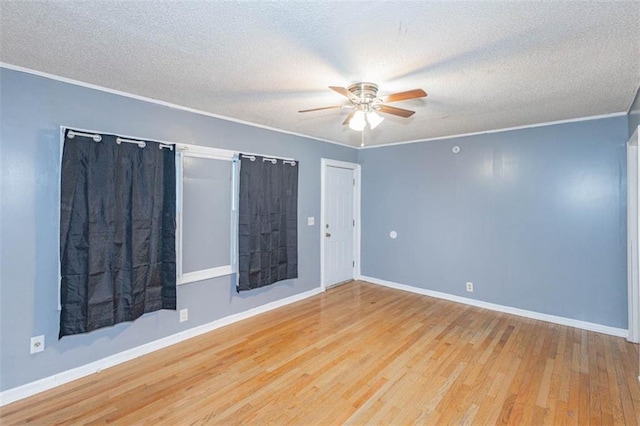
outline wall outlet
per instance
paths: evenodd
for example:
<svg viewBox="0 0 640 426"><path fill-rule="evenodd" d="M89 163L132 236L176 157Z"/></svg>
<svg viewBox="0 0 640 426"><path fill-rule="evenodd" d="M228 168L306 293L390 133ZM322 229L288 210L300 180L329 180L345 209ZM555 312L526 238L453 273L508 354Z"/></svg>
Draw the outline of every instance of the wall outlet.
<svg viewBox="0 0 640 426"><path fill-rule="evenodd" d="M30 342L30 353L32 354L44 351L45 347L45 338L44 334L39 336L31 337Z"/></svg>
<svg viewBox="0 0 640 426"><path fill-rule="evenodd" d="M315 223L315 217L308 217L308 226L313 226Z"/></svg>
<svg viewBox="0 0 640 426"><path fill-rule="evenodd" d="M472 292L474 291L473 287L473 283L471 282L466 282L466 291L468 292Z"/></svg>
<svg viewBox="0 0 640 426"><path fill-rule="evenodd" d="M185 308L180 310L180 322L184 322L188 320L188 309Z"/></svg>

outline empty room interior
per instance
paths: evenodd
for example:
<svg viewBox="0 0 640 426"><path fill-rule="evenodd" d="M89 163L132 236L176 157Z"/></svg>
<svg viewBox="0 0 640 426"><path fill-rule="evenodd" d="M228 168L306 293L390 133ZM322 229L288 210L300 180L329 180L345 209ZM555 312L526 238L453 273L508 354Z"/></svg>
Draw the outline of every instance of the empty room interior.
<svg viewBox="0 0 640 426"><path fill-rule="evenodd" d="M640 2L256 1L0 1L1 240L0 303L0 423L5 424L493 424L640 424L640 328L638 150L640 112Z"/></svg>

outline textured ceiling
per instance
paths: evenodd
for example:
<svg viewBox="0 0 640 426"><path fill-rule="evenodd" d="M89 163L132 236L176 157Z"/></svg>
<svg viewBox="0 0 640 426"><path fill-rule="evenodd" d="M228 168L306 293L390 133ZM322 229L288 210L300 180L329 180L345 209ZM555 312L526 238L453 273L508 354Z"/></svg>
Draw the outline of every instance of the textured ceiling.
<svg viewBox="0 0 640 426"><path fill-rule="evenodd" d="M1 41L0 61L244 121L353 146L360 145L360 134L341 124L348 111L338 109L302 114L297 110L343 103L347 100L326 87L330 85L345 86L356 81L373 81L380 86L379 95L422 87L430 96L392 104L398 107L415 110L417 114L407 119L390 116L376 129L365 134L367 146L425 139L627 111L640 81L640 2L417 2L407 1L309 2L133 1L1 1L0 6Z"/></svg>

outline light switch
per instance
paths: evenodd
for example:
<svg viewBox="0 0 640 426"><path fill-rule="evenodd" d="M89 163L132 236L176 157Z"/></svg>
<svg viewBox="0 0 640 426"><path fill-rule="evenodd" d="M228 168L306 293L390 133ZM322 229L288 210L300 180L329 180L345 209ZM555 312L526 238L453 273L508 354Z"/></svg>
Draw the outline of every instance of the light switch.
<svg viewBox="0 0 640 426"><path fill-rule="evenodd" d="M315 218L313 217L308 217L308 226L313 226L315 223Z"/></svg>

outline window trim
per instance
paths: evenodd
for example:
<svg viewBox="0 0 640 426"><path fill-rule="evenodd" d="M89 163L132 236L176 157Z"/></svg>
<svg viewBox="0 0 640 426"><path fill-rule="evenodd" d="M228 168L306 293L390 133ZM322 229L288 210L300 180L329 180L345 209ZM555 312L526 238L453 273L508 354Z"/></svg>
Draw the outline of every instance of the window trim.
<svg viewBox="0 0 640 426"><path fill-rule="evenodd" d="M198 146L189 146L177 144L176 167L177 205L176 218L176 278L177 286L199 281L227 276L237 272L237 255L234 251L237 246L237 206L238 202L237 181L237 155L234 151ZM183 223L184 157L189 157L232 162L231 173L231 198L230 203L231 207L230 240L230 264L186 273L182 271L184 241Z"/></svg>

